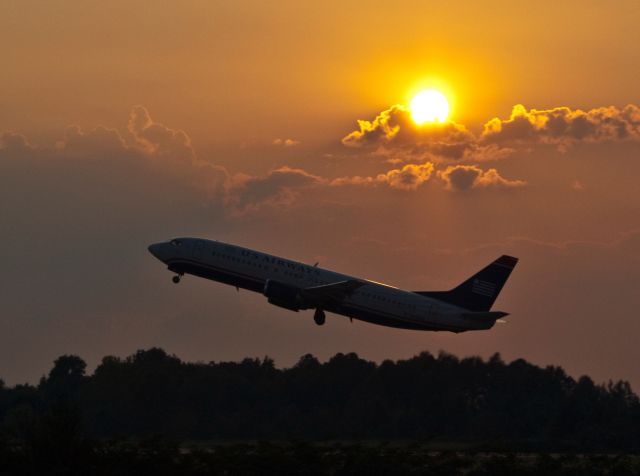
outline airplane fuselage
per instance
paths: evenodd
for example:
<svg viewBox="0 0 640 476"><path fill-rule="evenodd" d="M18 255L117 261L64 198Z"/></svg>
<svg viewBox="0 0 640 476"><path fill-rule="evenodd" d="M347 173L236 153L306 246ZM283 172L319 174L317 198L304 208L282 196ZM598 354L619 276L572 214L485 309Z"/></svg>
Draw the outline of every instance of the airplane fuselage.
<svg viewBox="0 0 640 476"><path fill-rule="evenodd" d="M166 264L177 276L173 281L178 283L180 275L189 274L264 294L271 303L294 311L317 309L376 324L404 329L459 332L492 328L496 319L480 320L469 317L469 310L440 300L372 281L358 278L246 248L221 242L194 238L179 238L169 242L154 244L149 247L151 253ZM357 283L353 290L345 293L339 299L321 296L325 288L331 292L333 283ZM313 291L313 297L307 296Z"/></svg>

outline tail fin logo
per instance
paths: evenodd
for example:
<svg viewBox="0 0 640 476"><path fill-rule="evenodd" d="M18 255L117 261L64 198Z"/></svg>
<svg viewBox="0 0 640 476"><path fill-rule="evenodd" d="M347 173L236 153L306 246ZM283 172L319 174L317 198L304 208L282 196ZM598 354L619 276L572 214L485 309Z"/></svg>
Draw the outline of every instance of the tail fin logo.
<svg viewBox="0 0 640 476"><path fill-rule="evenodd" d="M471 292L477 294L488 297L493 297L495 293L496 288L496 284L491 282L490 282L475 278L473 282Z"/></svg>

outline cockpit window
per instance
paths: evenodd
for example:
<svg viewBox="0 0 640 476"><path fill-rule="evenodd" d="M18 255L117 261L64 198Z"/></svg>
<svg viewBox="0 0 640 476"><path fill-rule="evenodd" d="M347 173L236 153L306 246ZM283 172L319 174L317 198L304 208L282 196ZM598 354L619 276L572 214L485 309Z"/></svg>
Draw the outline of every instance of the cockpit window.
<svg viewBox="0 0 640 476"><path fill-rule="evenodd" d="M182 241L177 239L174 239L170 241L170 244L174 246L180 246L182 243Z"/></svg>

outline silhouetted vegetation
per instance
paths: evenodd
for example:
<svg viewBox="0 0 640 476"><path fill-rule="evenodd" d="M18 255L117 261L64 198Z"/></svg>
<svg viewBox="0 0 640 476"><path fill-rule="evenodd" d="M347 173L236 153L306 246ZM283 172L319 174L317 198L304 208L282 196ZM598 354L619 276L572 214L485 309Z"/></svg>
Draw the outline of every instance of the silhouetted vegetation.
<svg viewBox="0 0 640 476"><path fill-rule="evenodd" d="M32 461L34 471L71 464L100 467L125 460L134 465L158 465L158 475L169 468L187 470L190 466L238 468L245 464L247 470L229 474L252 474L249 468L258 461L281 469L280 474L295 474L296 460L314 461L319 474L351 474L349 468L366 466L403 468L421 454L422 467L435 471L421 474L437 474L444 450L471 452L553 451L590 453L637 452L640 447L640 402L626 381L597 386L588 376L575 380L558 367L539 368L520 359L507 364L497 354L487 361L477 358L460 359L444 353L434 356L426 352L407 360L377 364L350 354L338 354L324 364L308 354L290 369L277 369L271 359L246 359L241 362L185 363L157 348L138 352L127 358L105 357L92 375L86 375L86 364L78 356L61 356L37 386L19 385L9 389L0 380L0 465L0 475L13 463ZM541 465L550 466L546 474L553 474L553 468L581 467L586 457L569 460L540 456L508 460L489 455L467 461L462 453L446 456L449 465L464 465L468 474L500 474L500 464L533 471ZM636 469L638 461L607 458L606 462ZM379 474L412 474L408 466L405 471L386 470ZM360 441L361 445L334 443L338 441ZM317 441L313 443L275 443L287 441ZM396 446L383 441L406 442Z"/></svg>

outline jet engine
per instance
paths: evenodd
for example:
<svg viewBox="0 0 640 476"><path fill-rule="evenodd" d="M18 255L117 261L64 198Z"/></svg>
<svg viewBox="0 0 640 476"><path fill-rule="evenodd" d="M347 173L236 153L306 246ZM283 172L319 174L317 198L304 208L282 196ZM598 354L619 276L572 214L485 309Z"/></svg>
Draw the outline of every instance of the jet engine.
<svg viewBox="0 0 640 476"><path fill-rule="evenodd" d="M300 289L294 286L272 280L267 280L264 287L263 294L268 298L268 302L274 305L288 309L296 312L303 308L303 301L300 294Z"/></svg>

